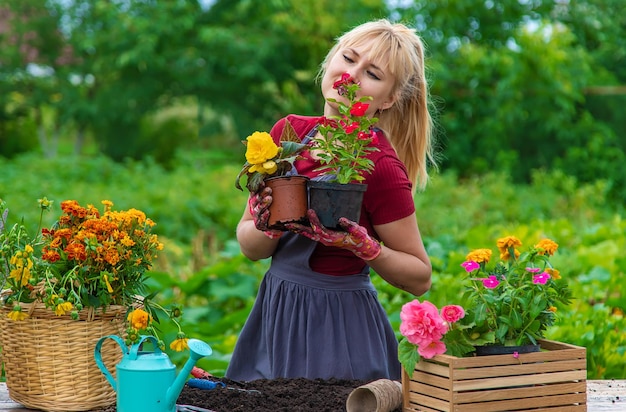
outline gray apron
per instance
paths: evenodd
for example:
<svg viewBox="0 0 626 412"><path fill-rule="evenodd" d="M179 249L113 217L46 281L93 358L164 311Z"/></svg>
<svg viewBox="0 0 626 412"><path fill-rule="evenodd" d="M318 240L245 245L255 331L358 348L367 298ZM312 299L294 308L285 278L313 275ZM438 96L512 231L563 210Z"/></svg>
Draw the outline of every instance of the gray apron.
<svg viewBox="0 0 626 412"><path fill-rule="evenodd" d="M309 265L309 259L318 243L292 233L285 233L281 238L270 267L262 280L255 303L241 332L226 374L227 378L243 381L259 379L289 378L371 380L383 378L399 380L401 375L401 367L398 359L397 340L386 314L377 298L377 293L370 279L368 266L359 274L344 276L332 276L313 271Z"/></svg>

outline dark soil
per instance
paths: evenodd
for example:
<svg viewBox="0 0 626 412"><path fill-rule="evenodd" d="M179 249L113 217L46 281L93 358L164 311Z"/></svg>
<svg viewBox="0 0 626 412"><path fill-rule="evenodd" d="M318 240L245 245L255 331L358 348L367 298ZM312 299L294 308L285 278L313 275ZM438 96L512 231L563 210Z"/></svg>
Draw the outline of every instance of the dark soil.
<svg viewBox="0 0 626 412"><path fill-rule="evenodd" d="M191 405L204 408L214 412L340 412L346 410L346 401L350 392L369 381L339 380L335 379L327 380L318 379L314 380L300 378L296 379L264 379L247 382L238 382L223 378L211 377L211 381L224 383L226 386L208 390L193 388L185 385L177 402L180 405ZM117 408L113 407L91 412L115 412ZM402 412L400 407L392 412Z"/></svg>

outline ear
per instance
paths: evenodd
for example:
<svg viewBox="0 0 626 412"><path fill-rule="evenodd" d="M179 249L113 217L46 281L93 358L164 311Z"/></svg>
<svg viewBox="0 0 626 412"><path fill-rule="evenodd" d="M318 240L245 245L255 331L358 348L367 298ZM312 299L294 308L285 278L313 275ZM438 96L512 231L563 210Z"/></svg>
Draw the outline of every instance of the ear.
<svg viewBox="0 0 626 412"><path fill-rule="evenodd" d="M397 99L395 94L390 96L389 97L389 98L383 102L379 108L380 111L383 111L388 109L393 106L393 105Z"/></svg>

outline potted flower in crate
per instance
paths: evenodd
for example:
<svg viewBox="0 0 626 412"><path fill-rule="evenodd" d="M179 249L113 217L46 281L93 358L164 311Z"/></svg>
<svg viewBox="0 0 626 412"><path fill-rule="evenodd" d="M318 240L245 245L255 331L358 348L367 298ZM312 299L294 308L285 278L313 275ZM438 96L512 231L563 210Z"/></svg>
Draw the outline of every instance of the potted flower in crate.
<svg viewBox="0 0 626 412"><path fill-rule="evenodd" d="M66 411L91 409L115 403L115 395L93 362L94 350L97 341L105 335L124 335L129 346L138 341L140 332L154 335L161 347L165 346L153 325L162 317L169 317L179 331L169 347L177 351L185 349L187 339L177 319L182 314L179 306L167 310L153 300L154 294L146 295L146 274L163 245L151 231L155 223L140 210L114 211L112 202L103 200L104 212L91 205L84 207L74 200L61 202L62 213L53 227L41 229L44 212L52 209L53 202L43 198L38 201L41 210L39 228L33 237L23 222L8 226L8 205L0 198L0 345L3 351L7 385L11 398L29 407ZM61 380L44 378L59 376L75 377ZM117 356L109 358L111 362L119 360ZM47 362L39 362L44 355Z"/></svg>
<svg viewBox="0 0 626 412"><path fill-rule="evenodd" d="M534 379L543 383L563 383L574 380L578 383L586 377L585 349L544 339L545 331L556 322L558 308L569 304L572 298L570 288L548 259L558 250L558 245L550 239L543 239L523 253L518 250L522 243L516 237L508 236L497 240L500 259L492 266L488 266L492 256L492 249L477 249L468 254L462 266L466 272L465 291L458 305L448 305L439 310L431 302L415 300L404 305L401 314L399 357L404 369L403 384L410 386L431 379L427 362L450 368L449 379L462 379L463 373L475 378L474 384L456 387L456 381L446 387L459 392L478 389L491 390L502 388L503 392L494 392L493 399L514 399L514 392L503 390L517 387L524 379L530 382ZM567 368L576 371L568 376L559 375L563 367L551 362L555 360L543 350L565 350L557 361L570 360ZM530 363L543 362L541 379L533 376L531 365L520 371L526 378L516 377L514 366L523 364L525 359ZM431 399L428 395L408 408L410 402L405 400L405 410L412 411L441 401L441 399ZM498 360L490 360L483 364L477 361L463 363L463 357L502 355ZM567 401L577 403L580 397L574 397ZM572 385L577 394L582 386ZM480 373L468 369L483 367ZM428 392L427 388L413 389L419 392ZM504 364L512 369L496 368ZM538 399L539 405L546 401ZM466 370L458 374L457 369Z"/></svg>
<svg viewBox="0 0 626 412"><path fill-rule="evenodd" d="M280 140L280 145L276 144L270 134L266 132L254 132L243 142L246 146L246 162L236 178L235 185L237 189L242 190L241 181L245 175L247 179L246 186L251 194L258 193L265 185L272 188L273 201L269 208L270 214L269 229L281 229L285 223L299 222L305 219L308 207L307 190L306 184L308 177L297 174L293 165L303 150L307 148L307 144L301 143L291 125L287 121Z"/></svg>
<svg viewBox="0 0 626 412"><path fill-rule="evenodd" d="M373 170L374 164L367 154L377 151L377 136L373 126L378 122L378 118L365 116L371 96L356 97L360 86L348 73L344 73L340 79L332 86L348 103L329 98L328 101L336 103L340 115L324 117L318 129L319 132L314 140L317 155L322 165L317 169L323 175L320 180L309 181L310 208L314 210L324 226L336 229L340 217L345 217L355 222L359 222L362 197L368 185L361 183L365 178L365 174Z"/></svg>

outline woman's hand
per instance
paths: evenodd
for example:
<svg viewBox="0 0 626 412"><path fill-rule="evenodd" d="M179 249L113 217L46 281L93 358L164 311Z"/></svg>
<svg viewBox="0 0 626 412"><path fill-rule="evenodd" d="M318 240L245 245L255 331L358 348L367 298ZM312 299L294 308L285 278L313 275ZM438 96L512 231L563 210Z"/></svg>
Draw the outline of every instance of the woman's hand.
<svg viewBox="0 0 626 412"><path fill-rule="evenodd" d="M310 226L294 223L288 223L285 225L288 230L295 233L306 237L314 241L319 242L326 246L331 246L349 250L362 259L368 261L375 259L381 253L381 246L379 242L368 234L366 229L356 223L345 218L340 218L339 225L346 231L337 231L328 229L321 224L314 210L310 209L307 213L309 220Z"/></svg>
<svg viewBox="0 0 626 412"><path fill-rule="evenodd" d="M248 202L249 211L253 218L256 229L263 231L265 235L273 239L281 236L282 232L277 230L269 230L269 223L270 213L269 208L273 200L272 196L272 189L268 187L264 187L258 192L251 195Z"/></svg>

